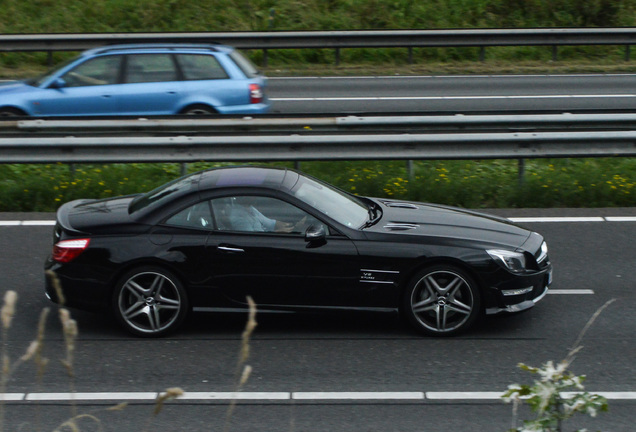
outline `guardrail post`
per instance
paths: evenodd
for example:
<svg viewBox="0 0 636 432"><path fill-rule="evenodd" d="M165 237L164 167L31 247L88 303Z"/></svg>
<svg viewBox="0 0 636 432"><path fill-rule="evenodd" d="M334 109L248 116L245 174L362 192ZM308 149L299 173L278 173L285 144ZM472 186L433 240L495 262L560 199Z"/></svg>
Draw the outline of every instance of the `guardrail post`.
<svg viewBox="0 0 636 432"><path fill-rule="evenodd" d="M525 181L525 159L521 158L519 159L518 160L518 184L520 187L524 185Z"/></svg>
<svg viewBox="0 0 636 432"><path fill-rule="evenodd" d="M340 64L340 48L336 48L335 51L335 56L336 66L339 66Z"/></svg>
<svg viewBox="0 0 636 432"><path fill-rule="evenodd" d="M410 181L412 181L414 177L413 170L413 160L407 160L406 168L407 172L407 179Z"/></svg>
<svg viewBox="0 0 636 432"><path fill-rule="evenodd" d="M268 51L267 49L263 49L263 66L265 69L268 65Z"/></svg>
<svg viewBox="0 0 636 432"><path fill-rule="evenodd" d="M626 45L625 48L625 61L628 62L630 61L630 55L631 47L630 45Z"/></svg>
<svg viewBox="0 0 636 432"><path fill-rule="evenodd" d="M484 62L485 60L485 46L481 46L480 48L479 59L480 62Z"/></svg>
<svg viewBox="0 0 636 432"><path fill-rule="evenodd" d="M558 53L558 47L557 45L553 45L552 48L552 61L557 61Z"/></svg>
<svg viewBox="0 0 636 432"><path fill-rule="evenodd" d="M413 49L412 47L408 47L408 62L409 64L413 64Z"/></svg>

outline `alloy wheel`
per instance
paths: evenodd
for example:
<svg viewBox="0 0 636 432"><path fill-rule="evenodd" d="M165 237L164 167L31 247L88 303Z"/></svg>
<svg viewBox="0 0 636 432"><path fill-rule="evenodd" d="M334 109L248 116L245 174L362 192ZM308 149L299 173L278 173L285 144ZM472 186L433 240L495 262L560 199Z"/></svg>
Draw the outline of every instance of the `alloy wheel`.
<svg viewBox="0 0 636 432"><path fill-rule="evenodd" d="M479 292L474 282L466 275L457 269L449 267L432 269L421 274L411 286L408 297L407 311L409 320L420 330L426 333L436 335L450 335L461 331L470 326L475 319L479 312L480 304Z"/></svg>
<svg viewBox="0 0 636 432"><path fill-rule="evenodd" d="M163 271L140 271L132 274L120 284L117 293L115 309L118 318L127 329L133 333L145 336L160 336L176 328L182 320L186 312L187 302L184 292L176 278Z"/></svg>

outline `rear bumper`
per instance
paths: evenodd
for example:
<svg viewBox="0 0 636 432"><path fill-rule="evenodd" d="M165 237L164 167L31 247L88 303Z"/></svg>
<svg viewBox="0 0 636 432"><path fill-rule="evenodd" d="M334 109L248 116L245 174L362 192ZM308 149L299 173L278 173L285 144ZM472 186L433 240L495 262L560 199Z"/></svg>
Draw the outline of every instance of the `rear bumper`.
<svg viewBox="0 0 636 432"><path fill-rule="evenodd" d="M65 267L49 259L45 262L45 271L50 271L54 274L62 293L63 299L61 299L54 284L53 278L49 276L45 277L45 294L48 299L55 303L73 308L90 311L102 311L107 310L110 302L108 286L102 282L94 279L84 279L70 276L65 273Z"/></svg>
<svg viewBox="0 0 636 432"><path fill-rule="evenodd" d="M231 114L240 115L263 114L268 113L271 107L271 104L268 100L267 102L254 104L242 105L219 106L215 107L220 114L227 115L233 115Z"/></svg>

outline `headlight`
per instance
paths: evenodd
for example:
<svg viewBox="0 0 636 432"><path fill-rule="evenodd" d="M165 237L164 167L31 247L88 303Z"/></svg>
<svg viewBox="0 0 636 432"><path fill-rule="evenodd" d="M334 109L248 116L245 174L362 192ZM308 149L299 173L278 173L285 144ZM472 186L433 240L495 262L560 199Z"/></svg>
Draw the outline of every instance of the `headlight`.
<svg viewBox="0 0 636 432"><path fill-rule="evenodd" d="M544 241L541 246L541 251L540 255L537 260L538 263L540 263L544 261L547 258L548 254L548 247L546 242Z"/></svg>
<svg viewBox="0 0 636 432"><path fill-rule="evenodd" d="M522 272L526 270L526 258L524 254L519 252L515 252L506 250L487 250L487 253L497 262L505 267L512 272L518 273Z"/></svg>

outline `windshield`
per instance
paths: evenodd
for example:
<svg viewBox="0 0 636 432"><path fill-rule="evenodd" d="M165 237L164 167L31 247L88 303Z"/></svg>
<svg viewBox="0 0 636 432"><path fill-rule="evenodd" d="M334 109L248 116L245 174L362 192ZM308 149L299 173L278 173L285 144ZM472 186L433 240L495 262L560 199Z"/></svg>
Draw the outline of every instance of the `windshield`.
<svg viewBox="0 0 636 432"><path fill-rule="evenodd" d="M33 78L26 81L25 82L30 85L38 87L51 78L51 76L55 74L60 70L65 67L72 62L77 61L77 56L68 60L63 63L56 66L37 78Z"/></svg>
<svg viewBox="0 0 636 432"><path fill-rule="evenodd" d="M363 226L369 218L369 207L360 199L330 186L306 177L301 176L298 183L294 187L291 192L295 196L341 224L353 228L359 228Z"/></svg>

